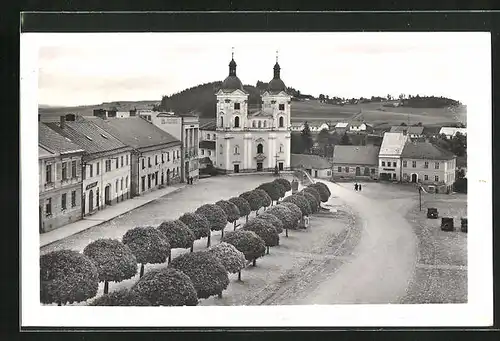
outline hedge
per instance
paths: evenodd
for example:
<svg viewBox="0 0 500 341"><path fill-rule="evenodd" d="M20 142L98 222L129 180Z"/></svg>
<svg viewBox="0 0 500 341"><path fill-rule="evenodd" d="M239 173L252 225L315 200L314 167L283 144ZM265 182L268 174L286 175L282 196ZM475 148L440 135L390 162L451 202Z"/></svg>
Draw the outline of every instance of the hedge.
<svg viewBox="0 0 500 341"><path fill-rule="evenodd" d="M194 286L189 276L178 270L168 267L167 268L157 269L150 271L141 278L132 289L148 300L154 306L196 306L198 303L198 297Z"/></svg>
<svg viewBox="0 0 500 341"><path fill-rule="evenodd" d="M40 256L40 301L45 304L56 303L59 305L76 302L81 302L93 297L97 294L98 289L99 277L97 268L90 258L82 254L72 250L60 250L47 253Z"/></svg>
<svg viewBox="0 0 500 341"><path fill-rule="evenodd" d="M278 234L282 233L284 224L282 222L278 217L267 211L266 212L259 215L256 219L262 219L265 221L269 222L275 229Z"/></svg>
<svg viewBox="0 0 500 341"><path fill-rule="evenodd" d="M274 181L279 183L285 187L286 192L290 191L291 189L291 182L284 178L278 178L274 180Z"/></svg>
<svg viewBox="0 0 500 341"><path fill-rule="evenodd" d="M126 245L119 240L111 239L99 239L90 243L84 248L83 253L93 261L97 268L99 276L99 281L104 282L104 294L108 294L109 282L120 282L124 280L129 279L136 275L137 271L137 260L132 250Z"/></svg>
<svg viewBox="0 0 500 341"><path fill-rule="evenodd" d="M267 248L267 253L269 254L269 246L275 246L279 245L279 236L276 230L271 223L261 219L252 219L247 223L243 226L243 230L255 232L260 238L264 241Z"/></svg>
<svg viewBox="0 0 500 341"><path fill-rule="evenodd" d="M196 238L193 232L189 228L186 224L179 220L172 220L168 221L164 221L158 226L158 230L165 236L168 241L170 245L171 249L178 248L191 248L191 253L193 250L193 244Z"/></svg>
<svg viewBox="0 0 500 341"><path fill-rule="evenodd" d="M185 273L192 281L197 293L198 298L207 298L213 295L217 295L222 296L222 291L226 289L229 284L229 279L226 270L221 262L211 253L207 251L199 251L201 252L187 253L179 256L172 260L169 267L176 269Z"/></svg>
<svg viewBox="0 0 500 341"><path fill-rule="evenodd" d="M241 270L246 267L246 262L245 255L234 246L226 242L222 242L208 249L223 265L227 272L232 273L238 273L238 280L241 280Z"/></svg>
<svg viewBox="0 0 500 341"><path fill-rule="evenodd" d="M152 304L138 292L130 289L121 289L101 296L94 300L88 305L92 306L149 306Z"/></svg>
<svg viewBox="0 0 500 341"><path fill-rule="evenodd" d="M253 265L256 266L256 259L265 255L266 247L264 240L258 236L255 232L243 230L240 229L236 231L227 233L221 241L228 243L236 247L240 251L244 254L245 258L249 261L253 261Z"/></svg>

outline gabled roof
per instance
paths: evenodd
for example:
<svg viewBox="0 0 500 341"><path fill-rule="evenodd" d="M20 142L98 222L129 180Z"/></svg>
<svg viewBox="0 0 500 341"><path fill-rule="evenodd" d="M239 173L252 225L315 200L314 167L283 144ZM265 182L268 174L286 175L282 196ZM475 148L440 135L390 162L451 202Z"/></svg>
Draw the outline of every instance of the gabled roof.
<svg viewBox="0 0 500 341"><path fill-rule="evenodd" d="M456 133L459 132L463 135L466 135L467 133L467 129L465 128L447 127L442 127L440 131L439 132L440 136L442 134L444 134L448 136L455 136Z"/></svg>
<svg viewBox="0 0 500 341"><path fill-rule="evenodd" d="M342 122L338 122L335 126L335 128L347 128L349 124L350 123Z"/></svg>
<svg viewBox="0 0 500 341"><path fill-rule="evenodd" d="M209 149L214 150L216 149L215 145L215 141L210 141L204 140L199 142L199 148L205 149Z"/></svg>
<svg viewBox="0 0 500 341"><path fill-rule="evenodd" d="M213 119L200 119L199 129L202 130L216 131L216 121Z"/></svg>
<svg viewBox="0 0 500 341"><path fill-rule="evenodd" d="M346 164L369 165L378 165L378 158L380 147L372 146L364 146L342 145L337 145L334 147L333 160L333 164Z"/></svg>
<svg viewBox="0 0 500 341"><path fill-rule="evenodd" d="M75 121L65 121L65 127L61 129L60 124L55 122L51 123L46 123L46 125L56 132L72 140L76 144L80 146L87 153L91 154L111 151L119 149L129 150L131 149L115 137L92 122L82 119Z"/></svg>
<svg viewBox="0 0 500 341"><path fill-rule="evenodd" d="M39 122L38 126L39 144L48 151L52 153L58 153L62 154L80 152L84 151L81 146L74 143L71 139L60 134L50 128L44 123ZM56 124L55 122L49 124Z"/></svg>
<svg viewBox="0 0 500 341"><path fill-rule="evenodd" d="M448 160L452 159L456 157L454 154L438 146L432 144L428 142L407 142L403 150L402 158L414 159L435 160Z"/></svg>
<svg viewBox="0 0 500 341"><path fill-rule="evenodd" d="M139 117L117 118L112 118L105 120L98 117L86 117L85 119L89 120L117 138L123 143L136 149L168 144L177 145L181 145L180 141L170 134L157 127L153 124Z"/></svg>
<svg viewBox="0 0 500 341"><path fill-rule="evenodd" d="M408 134L413 135L422 135L423 133L424 127L418 126L392 126L390 132L402 132L406 131Z"/></svg>
<svg viewBox="0 0 500 341"><path fill-rule="evenodd" d="M48 158L57 156L56 155L56 154L51 152L44 148L40 146L38 148L38 157L39 159L44 158Z"/></svg>
<svg viewBox="0 0 500 341"><path fill-rule="evenodd" d="M403 133L387 132L384 135L381 146L379 154L382 155L393 155L397 156L400 155L408 138Z"/></svg>
<svg viewBox="0 0 500 341"><path fill-rule="evenodd" d="M317 155L301 154L291 154L291 158L290 162L292 168L297 167L301 167L315 169L327 169L331 168L331 166L327 159Z"/></svg>

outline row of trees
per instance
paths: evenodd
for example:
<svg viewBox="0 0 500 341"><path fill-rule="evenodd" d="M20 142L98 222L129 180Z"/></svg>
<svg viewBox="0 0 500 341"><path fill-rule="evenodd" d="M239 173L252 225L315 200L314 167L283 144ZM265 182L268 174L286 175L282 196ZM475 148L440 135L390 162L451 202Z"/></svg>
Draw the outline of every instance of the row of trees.
<svg viewBox="0 0 500 341"><path fill-rule="evenodd" d="M241 280L241 271L249 262L256 266L256 260L269 252L269 248L279 244L279 235L284 231L287 238L289 229L296 229L302 226L303 217L319 211L321 202L326 202L331 194L327 186L321 183L315 183L295 194L285 197L286 193L291 190L291 183L282 177L271 182L263 183L257 188L230 199L203 205L194 212L186 213L176 220L163 222L157 227L136 227L126 231L121 240L111 239L98 239L87 245L81 253L70 250L60 250L40 255L40 295L42 303L56 303L60 305L88 300L97 294L99 282L104 282L104 295L92 301L91 305L197 305L199 299L222 294L229 284L228 273L238 273L238 280ZM139 280L129 289L109 292L109 282L119 282L134 277L137 273L137 264L140 264ZM207 236L207 250L193 252L194 241ZM211 231L222 231L221 243L211 247ZM144 275L145 264L160 264L166 262L167 267L150 271ZM171 260L171 250L176 248L188 249L192 252L185 253ZM233 224L233 231L223 234L228 222ZM243 216L246 222L242 227L236 223ZM248 220L250 213L255 211L255 218ZM257 213L263 207L265 212Z"/></svg>

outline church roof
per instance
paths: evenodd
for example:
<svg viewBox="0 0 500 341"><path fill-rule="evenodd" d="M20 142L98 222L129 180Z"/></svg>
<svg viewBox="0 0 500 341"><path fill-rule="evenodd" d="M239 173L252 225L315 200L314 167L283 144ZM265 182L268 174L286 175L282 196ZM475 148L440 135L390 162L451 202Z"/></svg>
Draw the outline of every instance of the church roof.
<svg viewBox="0 0 500 341"><path fill-rule="evenodd" d="M243 85L240 79L235 75L233 76L228 76L223 82L221 88L222 91L227 92L232 92L236 90L240 90L246 92L243 87Z"/></svg>
<svg viewBox="0 0 500 341"><path fill-rule="evenodd" d="M271 113L267 113L261 110L257 110L257 111L248 114L249 117L272 117L272 115Z"/></svg>

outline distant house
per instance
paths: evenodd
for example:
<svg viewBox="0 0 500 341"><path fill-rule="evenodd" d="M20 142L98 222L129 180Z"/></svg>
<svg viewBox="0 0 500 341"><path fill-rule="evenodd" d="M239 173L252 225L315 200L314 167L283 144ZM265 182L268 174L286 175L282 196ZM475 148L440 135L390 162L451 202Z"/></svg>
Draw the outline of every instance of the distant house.
<svg viewBox="0 0 500 341"><path fill-rule="evenodd" d="M324 129L329 130L330 127L329 127L328 123L324 123L320 124L310 125L310 128L312 132L319 132L323 130Z"/></svg>
<svg viewBox="0 0 500 341"><path fill-rule="evenodd" d="M404 132L386 132L384 135L379 153L379 178L383 180L401 181L401 155L404 147L408 139L408 135Z"/></svg>
<svg viewBox="0 0 500 341"><path fill-rule="evenodd" d="M290 165L292 170L302 169L309 173L312 177L317 178L330 178L332 174L331 171L331 164L327 159L317 155L301 154L291 154L291 158Z"/></svg>
<svg viewBox="0 0 500 341"><path fill-rule="evenodd" d="M352 132L369 132L373 131L373 127L370 125L363 122L351 122L349 125L349 131Z"/></svg>
<svg viewBox="0 0 500 341"><path fill-rule="evenodd" d="M374 179L378 178L378 159L380 148L381 147L370 146L335 145L333 157L333 178L369 178Z"/></svg>
<svg viewBox="0 0 500 341"><path fill-rule="evenodd" d="M443 134L449 139L455 136L458 132L463 135L467 135L467 129L465 128L447 127L442 127L439 132L439 135L443 135Z"/></svg>
<svg viewBox="0 0 500 341"><path fill-rule="evenodd" d="M425 136L423 135L424 127L420 126L392 126L390 130L391 133L405 133L411 138L419 138Z"/></svg>
<svg viewBox="0 0 500 341"><path fill-rule="evenodd" d="M345 133L345 132L349 130L349 123L343 122L338 122L334 127L334 129L337 134L341 134L341 135Z"/></svg>
<svg viewBox="0 0 500 341"><path fill-rule="evenodd" d="M199 151L201 152L199 154L200 168L202 160L205 165L207 161L206 158L207 158L214 164L216 164L216 143L215 145L216 137L216 123L214 119L200 121Z"/></svg>
<svg viewBox="0 0 500 341"><path fill-rule="evenodd" d="M292 123L291 126L291 131L297 132L301 132L304 128L304 124L302 123Z"/></svg>

